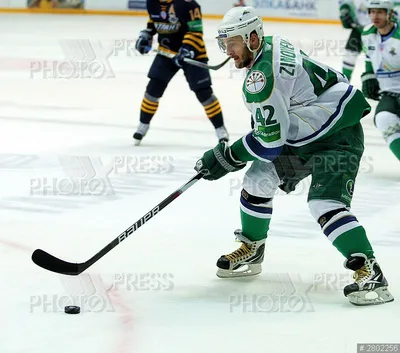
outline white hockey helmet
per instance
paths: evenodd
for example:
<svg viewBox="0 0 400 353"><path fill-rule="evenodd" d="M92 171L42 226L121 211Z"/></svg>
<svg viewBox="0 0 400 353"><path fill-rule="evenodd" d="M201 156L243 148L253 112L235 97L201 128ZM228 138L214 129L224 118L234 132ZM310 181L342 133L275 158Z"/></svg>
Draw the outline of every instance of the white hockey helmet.
<svg viewBox="0 0 400 353"><path fill-rule="evenodd" d="M391 0L367 0L366 3L366 8L369 9L373 9L371 8L378 9L386 9L389 13L389 11L394 9L394 2Z"/></svg>
<svg viewBox="0 0 400 353"><path fill-rule="evenodd" d="M250 6L246 6L242 7L235 7L231 9L225 14L219 27L218 28L218 43L222 51L226 52L226 46L224 42L224 39L241 35L243 39L250 51L255 51L259 49L253 50L250 47L250 36L253 31L255 31L260 41L260 46L264 35L262 19L254 8Z"/></svg>

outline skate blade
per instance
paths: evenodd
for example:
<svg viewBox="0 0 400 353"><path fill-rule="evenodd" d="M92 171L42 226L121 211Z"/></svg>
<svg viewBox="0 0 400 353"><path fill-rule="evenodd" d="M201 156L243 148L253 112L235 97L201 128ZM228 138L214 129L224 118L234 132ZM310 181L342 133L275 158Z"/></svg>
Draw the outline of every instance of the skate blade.
<svg viewBox="0 0 400 353"><path fill-rule="evenodd" d="M356 292L352 293L347 296L349 299L350 303L356 306L377 305L386 303L394 301L394 297L392 295L388 290L386 286L384 287L380 287L374 290L370 291L364 291Z"/></svg>
<svg viewBox="0 0 400 353"><path fill-rule="evenodd" d="M252 264L250 265L245 265L242 267L246 266L247 268L248 269L236 270L230 270L218 269L217 274L216 272L217 277L222 278L228 278L245 277L257 275L261 273L262 269L261 264Z"/></svg>

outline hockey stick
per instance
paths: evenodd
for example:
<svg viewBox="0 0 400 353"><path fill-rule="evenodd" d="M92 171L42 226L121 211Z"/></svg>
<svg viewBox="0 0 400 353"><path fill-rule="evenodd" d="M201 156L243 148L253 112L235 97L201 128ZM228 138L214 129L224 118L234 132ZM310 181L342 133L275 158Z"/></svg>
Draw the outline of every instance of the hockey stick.
<svg viewBox="0 0 400 353"><path fill-rule="evenodd" d="M230 59L230 57L229 57L221 63L217 65L208 65L202 62L188 58L183 58L184 62L189 64L195 66L206 69L214 70L218 70L224 66ZM163 56L167 57L171 59L175 57L175 54L164 52L166 51L155 50L156 53Z"/></svg>
<svg viewBox="0 0 400 353"><path fill-rule="evenodd" d="M181 187L175 191L162 201L150 211L123 232L116 238L91 258L85 262L81 263L73 263L62 260L40 249L35 250L32 255L32 259L35 264L50 271L62 274L75 276L81 273L91 266L129 236L163 209L199 180L203 177L203 173L199 173L193 177Z"/></svg>

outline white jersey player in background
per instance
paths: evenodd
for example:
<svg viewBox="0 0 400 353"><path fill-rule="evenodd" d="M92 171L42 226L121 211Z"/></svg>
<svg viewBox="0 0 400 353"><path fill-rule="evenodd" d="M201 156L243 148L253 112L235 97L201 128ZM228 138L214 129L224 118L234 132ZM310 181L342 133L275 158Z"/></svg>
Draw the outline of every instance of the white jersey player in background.
<svg viewBox="0 0 400 353"><path fill-rule="evenodd" d="M364 50L367 56L366 61L366 71L362 76L363 93L369 98L379 100L375 113L374 123L382 133L384 138L395 156L400 160L400 31L399 24L393 20L394 12L393 13L394 3L389 0L369 0L367 5L372 22L370 26L366 27L362 35Z"/></svg>
<svg viewBox="0 0 400 353"><path fill-rule="evenodd" d="M357 58L362 51L362 44L361 35L363 28L371 23L365 3L365 0L344 0L340 2L340 18L342 25L345 29L351 29L350 34L346 44L342 67L342 72L350 81L356 62Z"/></svg>
<svg viewBox="0 0 400 353"><path fill-rule="evenodd" d="M308 193L308 203L311 214L319 224L323 233L346 259L345 267L354 271L354 282L344 288L344 294L353 305L379 304L393 301L393 297L388 290L388 284L375 258L374 252L364 229L350 209L355 182L364 148L362 127L360 120L372 110L361 92L349 84L347 79L339 72L310 58L286 40L277 36L264 36L263 22L253 7L237 7L230 10L224 17L218 31L218 42L223 51L234 59L236 68L247 68L248 72L243 85L243 100L252 115L252 130L229 146L225 141L206 152L196 164L195 169L204 174L204 179L215 180L243 168L248 161L252 164L245 174L240 201L241 229L235 232L237 239L242 242L241 247L229 254L221 256L217 262L218 276L223 278L240 277L259 274L264 257L265 244L272 215L273 198L279 187L289 194L303 178L312 175L311 186Z"/></svg>

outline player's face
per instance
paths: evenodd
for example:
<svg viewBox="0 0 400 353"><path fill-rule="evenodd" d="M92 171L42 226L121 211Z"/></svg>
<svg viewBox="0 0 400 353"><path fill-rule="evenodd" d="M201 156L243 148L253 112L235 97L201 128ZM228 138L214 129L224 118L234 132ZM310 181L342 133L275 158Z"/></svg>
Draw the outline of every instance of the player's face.
<svg viewBox="0 0 400 353"><path fill-rule="evenodd" d="M375 27L379 29L388 26L389 22L389 17L386 9L370 9L369 11L369 15Z"/></svg>
<svg viewBox="0 0 400 353"><path fill-rule="evenodd" d="M223 42L225 42L226 50L227 55L234 59L235 64L236 68L242 68L246 67L250 65L253 58L253 55L247 47L241 36L234 37L228 38Z"/></svg>

